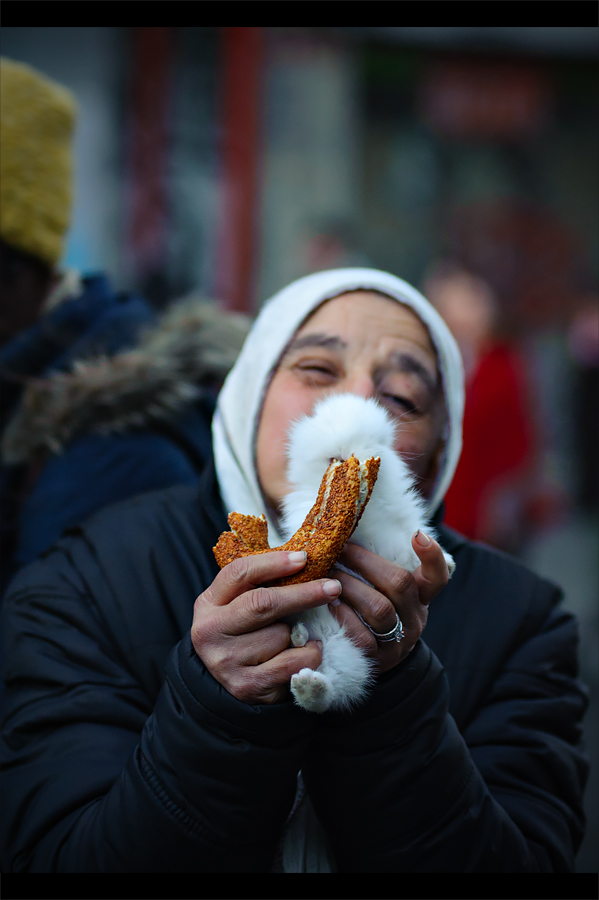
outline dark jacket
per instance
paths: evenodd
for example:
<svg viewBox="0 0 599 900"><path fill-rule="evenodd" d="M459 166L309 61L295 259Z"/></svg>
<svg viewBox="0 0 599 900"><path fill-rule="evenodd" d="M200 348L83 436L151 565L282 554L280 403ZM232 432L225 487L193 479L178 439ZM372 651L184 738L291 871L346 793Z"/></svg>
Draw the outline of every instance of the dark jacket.
<svg viewBox="0 0 599 900"><path fill-rule="evenodd" d="M136 498L99 513L18 574L5 599L1 621L5 683L2 744L2 866L9 872L269 872L295 796L298 769L329 839L339 872L571 872L583 831L582 796L588 765L578 745L587 696L577 679L576 620L560 607L560 590L506 556L442 529L442 542L456 559L457 569L447 588L432 602L425 634L405 661L379 679L368 700L353 713L311 715L288 701L271 706L240 703L212 678L193 649L189 635L195 599L218 573L211 549L226 522L211 466L203 475L199 489L180 486Z"/></svg>
<svg viewBox="0 0 599 900"><path fill-rule="evenodd" d="M24 407L23 399L29 385L36 383L47 385L54 374L67 372L77 360L101 355L114 355L137 342L142 329L155 321L155 312L141 297L133 293L115 292L105 275L96 273L85 277L60 303L45 314L33 325L15 336L0 351L0 434L4 434L16 417L23 417ZM40 461L3 453L0 462L0 589L4 588L15 570L20 550L20 518L22 504L41 468ZM52 540L60 535L60 525L70 513L68 500L56 492L54 498L54 516L59 525L59 530L50 529ZM29 547L20 562L35 558L36 552L29 556ZM42 527L39 536L43 544L47 535Z"/></svg>
<svg viewBox="0 0 599 900"><path fill-rule="evenodd" d="M83 295L66 301L2 350L2 362L7 372L26 377L26 390L20 380L18 393L5 417L0 475L3 513L2 577L4 586L17 568L33 560L59 537L64 529L76 525L106 505L146 492L176 484L195 484L211 452L211 423L216 389L236 359L250 324L244 317L227 315L194 296L173 304L160 320L138 296L114 293L105 277L85 278Z"/></svg>

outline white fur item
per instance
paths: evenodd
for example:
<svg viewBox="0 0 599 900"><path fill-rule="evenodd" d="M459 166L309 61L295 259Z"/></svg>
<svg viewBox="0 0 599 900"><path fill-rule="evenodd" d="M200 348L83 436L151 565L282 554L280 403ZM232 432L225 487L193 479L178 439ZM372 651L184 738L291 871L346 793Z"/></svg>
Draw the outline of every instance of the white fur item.
<svg viewBox="0 0 599 900"><path fill-rule="evenodd" d="M290 430L288 452L288 480L295 488L285 499L282 526L287 540L299 529L315 500L323 476L332 459L346 459L353 454L361 463L372 456L381 458L379 473L370 500L350 540L412 572L421 564L411 545L412 535L420 528L435 538L434 529L427 523L426 502L414 488L414 476L394 448L397 426L383 407L374 400L351 394L335 394L316 404L312 414L297 421ZM297 704L308 711L321 713L329 709L348 709L365 698L373 676L373 663L350 639L326 606L304 612L293 620L292 639L293 646L303 646L310 638L322 641L323 661L317 670L303 669L291 678L291 690ZM451 575L456 567L452 557L444 553Z"/></svg>

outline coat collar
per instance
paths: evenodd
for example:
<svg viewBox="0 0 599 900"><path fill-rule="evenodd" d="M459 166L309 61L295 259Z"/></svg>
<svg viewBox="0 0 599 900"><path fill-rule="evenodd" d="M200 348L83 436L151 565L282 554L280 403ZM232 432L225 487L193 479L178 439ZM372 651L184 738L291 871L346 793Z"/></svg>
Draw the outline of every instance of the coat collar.
<svg viewBox="0 0 599 900"><path fill-rule="evenodd" d="M234 363L250 327L250 319L241 315L225 314L213 304L194 295L172 305L155 326L147 330L133 348L111 354L105 348L101 354L82 353L72 357L67 371L54 371L43 377L30 378L15 413L7 425L1 444L2 462L7 465L29 463L44 453L61 453L66 445L77 436L92 431L110 433L147 425L151 421L168 418L202 395L205 386L224 378ZM69 303L58 306L49 316L58 315Z"/></svg>

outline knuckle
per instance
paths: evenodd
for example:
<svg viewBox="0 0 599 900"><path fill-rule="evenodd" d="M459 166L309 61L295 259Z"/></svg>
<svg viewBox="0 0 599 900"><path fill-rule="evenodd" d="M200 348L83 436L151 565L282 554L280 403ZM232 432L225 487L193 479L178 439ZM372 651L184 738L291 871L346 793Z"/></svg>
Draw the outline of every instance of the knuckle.
<svg viewBox="0 0 599 900"><path fill-rule="evenodd" d="M197 597L194 603L193 614L193 620L194 624L198 624L207 618L210 612L215 607L214 598L214 591L212 585Z"/></svg>
<svg viewBox="0 0 599 900"><path fill-rule="evenodd" d="M272 589L260 587L248 593L248 600L250 611L258 618L264 618L272 612L273 606L273 593Z"/></svg>
<svg viewBox="0 0 599 900"><path fill-rule="evenodd" d="M414 583L414 579L412 573L405 569L397 567L397 568L393 573L391 577L391 586L393 591L397 594L404 594Z"/></svg>
<svg viewBox="0 0 599 900"><path fill-rule="evenodd" d="M261 578L264 576L265 571L272 567L272 561L273 551L267 552L256 551L258 552L250 552L246 555L237 558L230 563L221 571L226 574L231 584L236 585L243 585Z"/></svg>
<svg viewBox="0 0 599 900"><path fill-rule="evenodd" d="M215 583L217 583L220 576L220 572L216 577L215 581L204 590L196 599L194 605L194 611L197 612L201 611L205 607L214 604L216 599Z"/></svg>
<svg viewBox="0 0 599 900"><path fill-rule="evenodd" d="M247 581L252 561L252 557L239 557L225 567L222 572L230 584L235 587L244 585Z"/></svg>
<svg viewBox="0 0 599 900"><path fill-rule="evenodd" d="M210 649L210 660L209 658L210 667L216 672L221 673L229 671L234 664L233 658L229 648L225 645L221 643L217 643Z"/></svg>
<svg viewBox="0 0 599 900"><path fill-rule="evenodd" d="M371 614L375 621L386 622L393 616L393 609L392 605L388 599L381 596L371 602Z"/></svg>

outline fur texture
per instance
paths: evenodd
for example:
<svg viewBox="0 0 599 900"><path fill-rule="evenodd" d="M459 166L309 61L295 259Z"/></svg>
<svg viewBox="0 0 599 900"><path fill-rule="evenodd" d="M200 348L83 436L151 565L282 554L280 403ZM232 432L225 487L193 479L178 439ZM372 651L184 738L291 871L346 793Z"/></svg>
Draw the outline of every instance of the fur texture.
<svg viewBox="0 0 599 900"><path fill-rule="evenodd" d="M290 434L288 453L288 476L295 489L285 498L282 526L286 539L298 530L312 506L323 475L332 458L347 459L352 453L362 462L373 455L381 458L379 475L370 500L351 540L412 572L421 564L411 545L411 536L420 528L435 538L434 531L427 522L426 502L414 488L414 476L394 449L396 425L376 401L349 394L330 396L317 404L311 416L302 418L294 424ZM292 643L300 647L310 639L320 639L323 645L323 661L317 672L306 668L292 677L291 689L297 703L308 711L322 712L330 708L346 708L364 699L372 679L372 663L350 640L326 606L304 613L296 619L292 632ZM451 575L455 567L453 559L445 553Z"/></svg>
<svg viewBox="0 0 599 900"><path fill-rule="evenodd" d="M21 404L6 428L2 441L2 461L9 465L31 462L41 453L61 453L66 445L77 436L92 431L108 433L143 427L154 420L165 419L178 413L188 404L201 396L205 384L225 377L235 362L251 325L251 319L242 315L224 313L210 302L192 296L172 304L156 326L148 330L135 348L113 356L78 361L71 372L57 372L50 378L33 380L26 389Z"/></svg>

